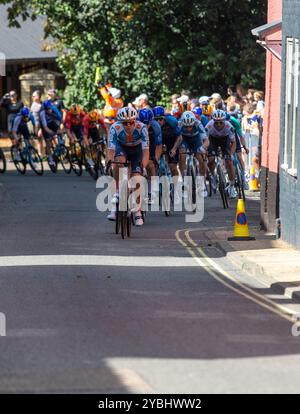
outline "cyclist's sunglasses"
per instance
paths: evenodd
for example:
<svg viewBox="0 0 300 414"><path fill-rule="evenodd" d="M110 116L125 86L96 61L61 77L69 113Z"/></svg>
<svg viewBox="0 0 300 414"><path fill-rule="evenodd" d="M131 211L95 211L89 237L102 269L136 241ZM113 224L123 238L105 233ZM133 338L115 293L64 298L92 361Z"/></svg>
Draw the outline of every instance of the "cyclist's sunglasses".
<svg viewBox="0 0 300 414"><path fill-rule="evenodd" d="M135 121L133 120L131 121L122 121L122 125L127 126L131 126L135 124Z"/></svg>
<svg viewBox="0 0 300 414"><path fill-rule="evenodd" d="M165 120L165 117L161 116L162 117L155 117L156 122L157 121L161 121Z"/></svg>

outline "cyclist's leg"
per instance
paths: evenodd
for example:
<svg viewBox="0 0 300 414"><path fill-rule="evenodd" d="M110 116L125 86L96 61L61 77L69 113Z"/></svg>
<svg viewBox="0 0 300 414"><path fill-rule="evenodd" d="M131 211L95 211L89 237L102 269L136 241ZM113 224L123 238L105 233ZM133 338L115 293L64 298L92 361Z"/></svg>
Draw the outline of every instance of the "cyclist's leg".
<svg viewBox="0 0 300 414"><path fill-rule="evenodd" d="M183 139L179 149L179 167L182 178L183 181L184 179L186 167L186 153L189 147L189 143L185 140Z"/></svg>
<svg viewBox="0 0 300 414"><path fill-rule="evenodd" d="M130 148L127 153L127 159L131 166L131 176L134 177L136 185L137 204L135 216L135 223L138 227L143 225L142 210L142 179L143 181L142 172L142 166L141 168L143 157L143 152L141 144L134 147Z"/></svg>

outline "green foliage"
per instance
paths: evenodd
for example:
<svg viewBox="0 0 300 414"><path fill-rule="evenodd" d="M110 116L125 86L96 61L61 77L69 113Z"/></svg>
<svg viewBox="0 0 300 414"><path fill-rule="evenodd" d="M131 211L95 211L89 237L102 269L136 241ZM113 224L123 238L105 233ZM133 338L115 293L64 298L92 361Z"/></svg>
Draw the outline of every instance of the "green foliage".
<svg viewBox="0 0 300 414"><path fill-rule="evenodd" d="M257 45L251 33L252 28L264 23L266 19L266 0L175 0L171 2L167 0L50 0L0 0L0 3L9 3L9 18L12 25L18 25L17 17L27 18L42 15L47 16L47 24L45 28L45 36L53 40L53 45L59 52L58 62L68 81L66 96L70 101L75 99L88 107L92 107L100 103L94 81L96 67L100 65L102 74L124 91L126 97L131 98L142 92L147 92L153 100L165 101L167 96L183 89L189 89L196 95L210 93L214 91L224 92L228 84L242 83L263 89L265 54Z"/></svg>

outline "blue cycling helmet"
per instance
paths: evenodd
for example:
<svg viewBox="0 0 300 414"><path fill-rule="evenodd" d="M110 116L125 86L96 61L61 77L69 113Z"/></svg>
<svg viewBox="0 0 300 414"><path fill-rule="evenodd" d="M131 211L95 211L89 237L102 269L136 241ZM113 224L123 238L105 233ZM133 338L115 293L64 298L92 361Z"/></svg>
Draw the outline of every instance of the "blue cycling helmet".
<svg viewBox="0 0 300 414"><path fill-rule="evenodd" d="M202 108L201 109L198 105L198 107L196 107L191 111L193 112L200 117L201 117L203 113Z"/></svg>
<svg viewBox="0 0 300 414"><path fill-rule="evenodd" d="M138 120L143 123L147 125L149 125L154 118L154 114L153 114L152 110L148 109L141 109L138 113Z"/></svg>
<svg viewBox="0 0 300 414"><path fill-rule="evenodd" d="M43 102L42 106L44 110L47 110L51 108L52 106L52 102L51 100L47 100Z"/></svg>
<svg viewBox="0 0 300 414"><path fill-rule="evenodd" d="M153 108L153 113L155 118L162 117L166 116L165 115L165 111L164 107L160 106L155 106L157 107Z"/></svg>
<svg viewBox="0 0 300 414"><path fill-rule="evenodd" d="M28 118L30 114L30 111L28 107L24 107L23 109L22 107L21 113L22 117L26 117Z"/></svg>

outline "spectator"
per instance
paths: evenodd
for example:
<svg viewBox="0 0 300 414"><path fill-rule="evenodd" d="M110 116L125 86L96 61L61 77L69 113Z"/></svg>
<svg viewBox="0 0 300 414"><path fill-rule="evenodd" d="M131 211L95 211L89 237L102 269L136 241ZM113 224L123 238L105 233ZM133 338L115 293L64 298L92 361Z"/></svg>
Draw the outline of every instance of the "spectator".
<svg viewBox="0 0 300 414"><path fill-rule="evenodd" d="M239 112L241 108L241 107L239 103L237 102L239 101L238 96L235 92L234 94L232 94L227 100L226 102L227 106L227 110L228 108L228 107L233 105L234 106L236 107Z"/></svg>
<svg viewBox="0 0 300 414"><path fill-rule="evenodd" d="M260 91L255 91L254 94L254 101L257 103L256 108L257 113L263 118L263 114L265 105L264 98L264 92Z"/></svg>
<svg viewBox="0 0 300 414"><path fill-rule="evenodd" d="M56 89L49 89L48 92L48 99L52 101L53 105L57 108L62 115L62 122L60 126L61 133L64 129L64 125L67 112L64 105L63 101L58 97L58 94Z"/></svg>
<svg viewBox="0 0 300 414"><path fill-rule="evenodd" d="M170 99L171 105L171 113L177 113L179 108L179 101L178 103L179 95L177 94L173 94Z"/></svg>
<svg viewBox="0 0 300 414"><path fill-rule="evenodd" d="M40 126L40 112L42 105L42 103L41 98L42 94L40 90L35 90L32 95L32 99L31 112L35 123L34 132L38 139L39 154L43 157L45 156L45 149L44 149L42 132Z"/></svg>
<svg viewBox="0 0 300 414"><path fill-rule="evenodd" d="M18 96L15 90L12 90L12 91L6 94L0 101L0 107L6 108L7 114L8 133L11 135L12 130L14 121L17 115L24 106L23 102L19 100L18 101Z"/></svg>
<svg viewBox="0 0 300 414"><path fill-rule="evenodd" d="M247 146L250 152L248 158L247 165L250 170L252 163L257 164L257 159L259 159L259 153L258 155L259 147L258 149L259 143L259 117L255 113L255 107L251 104L246 104L243 111L242 128L245 134L245 138Z"/></svg>
<svg viewBox="0 0 300 414"><path fill-rule="evenodd" d="M246 96L247 92L245 88L244 89L243 85L239 84L236 87L236 91L237 95L240 100L244 100L242 99Z"/></svg>
<svg viewBox="0 0 300 414"><path fill-rule="evenodd" d="M199 106L199 102L198 99L191 99L190 104L190 106L191 110L192 110L197 107Z"/></svg>
<svg viewBox="0 0 300 414"><path fill-rule="evenodd" d="M132 103L137 110L144 109L151 109L151 107L149 103L149 99L147 94L143 93L135 99L133 103Z"/></svg>

